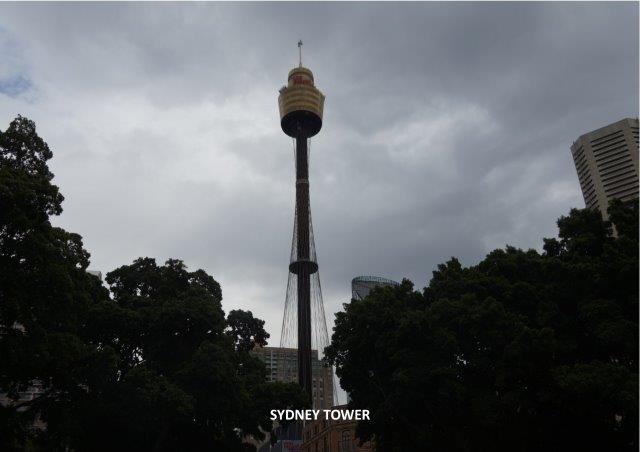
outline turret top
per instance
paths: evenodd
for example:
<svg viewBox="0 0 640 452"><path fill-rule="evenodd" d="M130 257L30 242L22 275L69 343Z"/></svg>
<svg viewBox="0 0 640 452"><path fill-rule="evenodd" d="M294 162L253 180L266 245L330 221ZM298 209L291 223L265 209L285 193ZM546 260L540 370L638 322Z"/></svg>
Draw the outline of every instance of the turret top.
<svg viewBox="0 0 640 452"><path fill-rule="evenodd" d="M305 67L300 67L294 68L288 72L288 86L290 87L294 85L309 85L314 86L314 78L313 74L311 70Z"/></svg>
<svg viewBox="0 0 640 452"><path fill-rule="evenodd" d="M282 129L287 135L297 138L314 136L321 129L324 103L325 96L315 87L313 72L302 65L300 56L300 65L289 71L287 85L281 88L278 100ZM297 46L301 48L302 42L300 41Z"/></svg>

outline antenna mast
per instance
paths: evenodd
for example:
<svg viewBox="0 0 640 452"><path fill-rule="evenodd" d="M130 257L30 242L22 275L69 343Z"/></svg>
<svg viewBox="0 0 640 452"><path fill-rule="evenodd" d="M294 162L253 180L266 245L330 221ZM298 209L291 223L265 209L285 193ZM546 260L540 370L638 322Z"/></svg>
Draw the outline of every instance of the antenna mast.
<svg viewBox="0 0 640 452"><path fill-rule="evenodd" d="M299 67L302 67L302 47L303 43L302 40L300 40L298 41L299 55Z"/></svg>

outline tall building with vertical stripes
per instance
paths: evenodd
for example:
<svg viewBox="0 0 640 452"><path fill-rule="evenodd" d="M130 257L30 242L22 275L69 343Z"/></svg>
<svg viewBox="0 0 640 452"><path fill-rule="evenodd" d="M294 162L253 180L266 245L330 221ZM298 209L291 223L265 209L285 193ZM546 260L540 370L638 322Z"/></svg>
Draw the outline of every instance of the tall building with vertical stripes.
<svg viewBox="0 0 640 452"><path fill-rule="evenodd" d="M267 381L272 382L282 382L289 383L298 381L298 356L297 349L293 348L273 347L256 347L250 352L255 356L264 361L267 372ZM317 350L311 350L311 356L312 360L311 364L312 374L312 404L314 409L330 409L333 405L333 378L332 367L326 365L319 359Z"/></svg>
<svg viewBox="0 0 640 452"><path fill-rule="evenodd" d="M580 136L571 147L572 154L586 206L590 208L597 208L602 214L604 219L608 219L607 209L609 201L613 199L620 199L624 202L638 199L639 193L638 131L638 119L626 118L619 121Z"/></svg>

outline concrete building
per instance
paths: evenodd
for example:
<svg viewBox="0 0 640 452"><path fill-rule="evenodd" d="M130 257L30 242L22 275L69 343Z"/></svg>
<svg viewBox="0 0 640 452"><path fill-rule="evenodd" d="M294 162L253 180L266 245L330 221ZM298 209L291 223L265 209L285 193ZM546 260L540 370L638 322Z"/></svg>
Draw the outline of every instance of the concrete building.
<svg viewBox="0 0 640 452"><path fill-rule="evenodd" d="M23 391L17 393L17 398L10 398L6 392L0 392L0 406L5 407L14 407L23 403L32 401L42 395L44 391L41 382L38 380L34 380L30 386ZM46 428L46 424L40 419L40 414L36 414L32 428L35 430L43 430ZM27 409L24 407L20 407L16 410L21 413Z"/></svg>
<svg viewBox="0 0 640 452"><path fill-rule="evenodd" d="M376 287L393 286L399 286L398 282L385 278L374 276L359 276L352 279L352 299L357 300L363 300L370 292L370 291Z"/></svg>
<svg viewBox="0 0 640 452"><path fill-rule="evenodd" d="M586 206L590 208L597 208L602 214L604 219L608 219L607 209L609 201L613 199L620 199L625 202L638 199L638 177L639 173L638 150L638 119L626 118L619 121L580 136L570 147Z"/></svg>
<svg viewBox="0 0 640 452"><path fill-rule="evenodd" d="M360 445L358 440L355 436L355 432L357 421L352 420L344 421L346 420L318 419L320 420L305 423L303 430L303 437L302 452L366 452L373 451L374 448L371 442L367 442ZM347 409L347 405L333 407L334 410L339 409Z"/></svg>
<svg viewBox="0 0 640 452"><path fill-rule="evenodd" d="M103 281L103 279L101 271L93 270L87 270L86 272L92 275L97 277L100 281Z"/></svg>
<svg viewBox="0 0 640 452"><path fill-rule="evenodd" d="M267 433L266 439L259 444L255 444L257 452L300 452L302 449L302 436L303 422L294 422L289 424L286 428L278 425L275 426L273 432L278 440L273 444L270 443L270 438L271 434Z"/></svg>
<svg viewBox="0 0 640 452"><path fill-rule="evenodd" d="M293 348L271 347L255 347L251 353L263 360L266 364L268 381L291 382L298 382L298 356L297 349ZM329 409L333 404L333 385L332 368L324 365L318 358L317 350L312 350L312 387L313 409Z"/></svg>

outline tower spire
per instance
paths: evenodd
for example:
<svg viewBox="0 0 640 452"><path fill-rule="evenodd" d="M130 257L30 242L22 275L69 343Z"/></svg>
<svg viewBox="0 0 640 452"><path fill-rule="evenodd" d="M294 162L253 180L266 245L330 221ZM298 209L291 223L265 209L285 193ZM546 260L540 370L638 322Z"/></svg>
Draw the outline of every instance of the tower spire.
<svg viewBox="0 0 640 452"><path fill-rule="evenodd" d="M299 67L302 67L302 51L303 41L301 40L298 41L299 55Z"/></svg>

